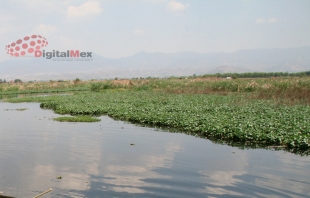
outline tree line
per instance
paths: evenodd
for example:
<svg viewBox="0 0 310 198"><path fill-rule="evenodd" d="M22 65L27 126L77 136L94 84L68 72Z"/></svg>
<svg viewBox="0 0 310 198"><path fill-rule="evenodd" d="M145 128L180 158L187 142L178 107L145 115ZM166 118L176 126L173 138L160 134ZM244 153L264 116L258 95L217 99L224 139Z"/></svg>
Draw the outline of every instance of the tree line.
<svg viewBox="0 0 310 198"><path fill-rule="evenodd" d="M292 77L297 76L301 77L304 76L310 76L310 71L306 71L304 72L297 72L293 73L283 72L255 72L237 73L226 73L220 74L222 73L210 74L206 74L202 76L205 77L220 77L227 78L225 77L240 78L258 78L277 77L283 77L288 76Z"/></svg>
<svg viewBox="0 0 310 198"><path fill-rule="evenodd" d="M22 80L20 79L16 79L15 78L14 83L22 83ZM7 82L4 78L3 80L1 79L0 79L0 85L2 83L6 83Z"/></svg>
<svg viewBox="0 0 310 198"><path fill-rule="evenodd" d="M310 76L310 71L305 71L303 72L297 72L293 73L283 72L256 72L236 73L226 73L206 74L201 77L215 77L224 78L231 77L235 79L236 78L259 78L278 77L287 77L285 76L293 77L297 77ZM20 79L16 79L15 78L14 83L22 83L22 80ZM145 79L159 79L159 77L146 77ZM0 79L0 85L1 83L5 83L8 82L4 79ZM188 76L189 78L193 78L198 77L195 73L193 76ZM181 77L171 76L167 78L179 78ZM79 79L78 78L73 81L76 82L77 82L81 80ZM143 79L145 78L139 77L141 78L131 78L134 79ZM181 78L187 78L186 76L182 76ZM59 80L58 82L64 82L63 80Z"/></svg>

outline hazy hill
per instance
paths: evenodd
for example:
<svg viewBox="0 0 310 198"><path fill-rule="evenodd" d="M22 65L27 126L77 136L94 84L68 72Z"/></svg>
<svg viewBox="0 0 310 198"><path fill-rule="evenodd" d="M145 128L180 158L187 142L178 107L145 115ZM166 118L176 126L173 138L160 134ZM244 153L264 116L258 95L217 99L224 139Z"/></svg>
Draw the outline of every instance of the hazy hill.
<svg viewBox="0 0 310 198"><path fill-rule="evenodd" d="M216 68L208 72L208 73L212 74L221 73L240 73L251 72L255 72L254 70L242 68L241 67L225 66L220 66Z"/></svg>
<svg viewBox="0 0 310 198"><path fill-rule="evenodd" d="M122 78L156 76L162 77L167 76L186 76L196 74L238 72L238 73L255 71L270 72L296 72L310 70L310 47L299 47L301 48L278 49L263 49L241 50L231 53L196 53L190 52L168 53L154 53L140 52L132 56L116 59L105 58L95 54L92 61L55 61L42 58L12 58L0 63L0 79L4 78L8 80L16 78L20 78L26 80L70 79L78 77L84 79L91 79L112 78L117 77Z"/></svg>

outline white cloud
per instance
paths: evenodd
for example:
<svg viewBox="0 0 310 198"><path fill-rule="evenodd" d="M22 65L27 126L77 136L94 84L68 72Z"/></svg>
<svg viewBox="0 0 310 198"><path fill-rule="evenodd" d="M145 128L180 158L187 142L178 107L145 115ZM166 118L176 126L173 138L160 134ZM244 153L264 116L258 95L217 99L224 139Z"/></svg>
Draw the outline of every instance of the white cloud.
<svg viewBox="0 0 310 198"><path fill-rule="evenodd" d="M0 28L0 34L1 38L0 36L0 41L5 40L6 40L5 37L5 35L9 33L12 28L10 25L2 25Z"/></svg>
<svg viewBox="0 0 310 198"><path fill-rule="evenodd" d="M265 21L265 19L259 18L258 19L257 18L255 22L258 23L264 23Z"/></svg>
<svg viewBox="0 0 310 198"><path fill-rule="evenodd" d="M36 14L41 16L42 17L51 14L63 14L66 12L66 8L69 6L72 1L73 0L55 0L51 1L41 0L29 0L25 1L21 0L11 0L10 2L15 5L18 5L28 12L32 12L32 14Z"/></svg>
<svg viewBox="0 0 310 198"><path fill-rule="evenodd" d="M271 23L275 23L279 21L275 18L271 18L267 20L266 20L262 18L258 18L258 20L257 18L255 22L258 23L266 23L264 22Z"/></svg>
<svg viewBox="0 0 310 198"><path fill-rule="evenodd" d="M60 39L61 46L58 47L65 50L66 48L69 49L69 48L73 49L77 49L82 48L82 42L79 40L75 38L71 37L61 36Z"/></svg>
<svg viewBox="0 0 310 198"><path fill-rule="evenodd" d="M268 23L276 23L278 20L274 18L270 18L268 21Z"/></svg>
<svg viewBox="0 0 310 198"><path fill-rule="evenodd" d="M103 10L101 7L99 2L97 1L87 1L87 2L81 5L76 7L77 6L69 6L67 10L67 16L70 17L82 17L95 15L99 15Z"/></svg>
<svg viewBox="0 0 310 198"><path fill-rule="evenodd" d="M33 32L36 34L48 35L52 35L51 34L55 33L56 29L56 27L54 26L41 24L35 28Z"/></svg>
<svg viewBox="0 0 310 198"><path fill-rule="evenodd" d="M166 0L145 0L143 1L154 3L158 3L168 1Z"/></svg>
<svg viewBox="0 0 310 198"><path fill-rule="evenodd" d="M0 30L0 41L2 41L2 40L7 42L10 41L11 37L8 35L14 35L15 33L20 31L20 29L24 28L21 26L17 26L13 23L15 19L16 18L9 15L4 15L0 14L0 25L1 23ZM0 11L1 13L1 9ZM14 36L13 37L14 39Z"/></svg>
<svg viewBox="0 0 310 198"><path fill-rule="evenodd" d="M6 22L8 22L12 20L12 17L10 16L0 15L0 21L1 23Z"/></svg>
<svg viewBox="0 0 310 198"><path fill-rule="evenodd" d="M147 33L147 31L141 29L137 29L132 32L137 35L142 35Z"/></svg>
<svg viewBox="0 0 310 198"><path fill-rule="evenodd" d="M182 11L186 9L187 6L188 8L188 4L184 4L174 1L170 1L167 5L167 10L171 12L175 12Z"/></svg>
<svg viewBox="0 0 310 198"><path fill-rule="evenodd" d="M0 21L1 25L0 30L0 36L3 32L3 34L8 32L11 27L11 22L10 24L11 17L3 15L0 15Z"/></svg>

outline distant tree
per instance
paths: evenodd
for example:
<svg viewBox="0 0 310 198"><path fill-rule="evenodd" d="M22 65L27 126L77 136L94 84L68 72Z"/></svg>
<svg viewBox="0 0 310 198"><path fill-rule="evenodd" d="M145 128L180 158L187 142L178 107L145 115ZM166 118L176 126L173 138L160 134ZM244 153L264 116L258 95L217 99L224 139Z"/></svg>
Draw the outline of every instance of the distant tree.
<svg viewBox="0 0 310 198"><path fill-rule="evenodd" d="M14 83L22 83L22 80L20 79L16 79L15 78Z"/></svg>
<svg viewBox="0 0 310 198"><path fill-rule="evenodd" d="M82 81L78 78L77 78L73 81L74 83L75 84L76 84Z"/></svg>
<svg viewBox="0 0 310 198"><path fill-rule="evenodd" d="M232 75L232 79L238 79L238 76L236 75Z"/></svg>

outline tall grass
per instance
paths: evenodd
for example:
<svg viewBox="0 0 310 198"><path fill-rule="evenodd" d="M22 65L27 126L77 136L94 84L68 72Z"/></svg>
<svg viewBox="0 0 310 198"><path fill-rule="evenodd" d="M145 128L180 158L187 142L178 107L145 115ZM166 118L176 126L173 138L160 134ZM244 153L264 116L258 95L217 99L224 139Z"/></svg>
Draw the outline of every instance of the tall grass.
<svg viewBox="0 0 310 198"><path fill-rule="evenodd" d="M285 101L292 104L299 103L303 103L310 104L310 77L297 77L275 78L237 79L231 80L213 77L211 78L177 79L155 79L133 80L131 81L131 85L116 84L111 81L99 82L91 86L91 91L99 91L109 89L128 89L137 91L146 90L160 91L161 92L175 94L219 94L226 95L232 93L245 93L251 97L249 98L260 99L273 99L279 101Z"/></svg>
<svg viewBox="0 0 310 198"><path fill-rule="evenodd" d="M90 81L70 82L42 82L13 84L0 84L0 95L9 94L58 92L71 91L100 91L112 89L117 89L141 91L157 91L165 93L178 94L218 94L225 95L234 93L236 94L243 93L254 99L271 99L281 102L285 101L291 104L302 103L310 104L310 77L290 77L239 79L228 80L224 78L208 77L209 78L169 79L164 79L120 80L107 80L95 82Z"/></svg>

